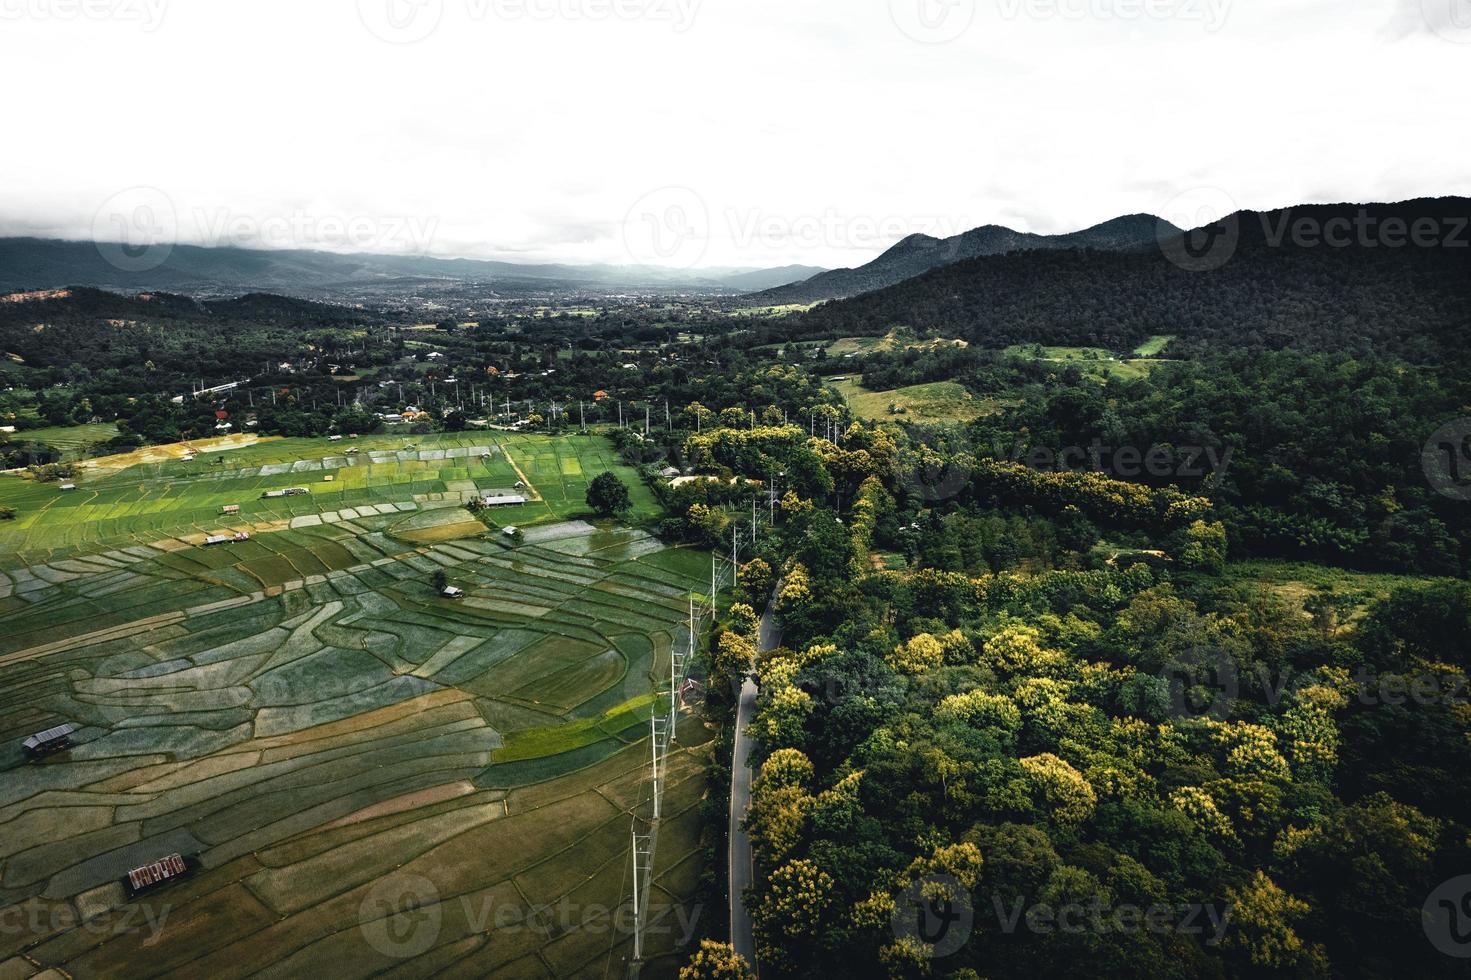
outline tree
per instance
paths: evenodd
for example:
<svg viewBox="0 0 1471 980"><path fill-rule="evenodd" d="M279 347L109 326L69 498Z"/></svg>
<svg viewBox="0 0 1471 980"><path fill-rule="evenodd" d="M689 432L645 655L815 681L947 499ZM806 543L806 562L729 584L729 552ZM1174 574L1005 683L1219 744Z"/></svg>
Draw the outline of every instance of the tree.
<svg viewBox="0 0 1471 980"><path fill-rule="evenodd" d="M734 603L729 610L732 628L737 632L746 636L756 636L760 618L749 604L742 603Z"/></svg>
<svg viewBox="0 0 1471 980"><path fill-rule="evenodd" d="M1060 825L1072 825L1087 820L1093 813L1097 799L1093 788L1076 769L1064 760L1049 752L1037 756L1019 759L1020 765L1036 793L1040 796L1045 808Z"/></svg>
<svg viewBox="0 0 1471 980"><path fill-rule="evenodd" d="M431 579L433 587L437 592L443 592L448 586L448 580L446 572L443 568L437 568L433 574Z"/></svg>
<svg viewBox="0 0 1471 980"><path fill-rule="evenodd" d="M1310 905L1285 892L1258 869L1249 883L1241 889L1227 889L1227 896L1234 914L1234 926L1223 943L1229 950L1243 952L1252 966L1261 970L1299 977L1326 974L1326 960L1323 950L1306 942L1295 930L1296 923L1310 914Z"/></svg>
<svg viewBox="0 0 1471 980"><path fill-rule="evenodd" d="M776 868L768 877L764 891L753 913L758 949L763 962L769 962L779 969L793 967L792 954L798 950L813 951L812 943L822 935L825 918L834 900L834 880L811 861L796 860Z"/></svg>
<svg viewBox="0 0 1471 980"><path fill-rule="evenodd" d="M944 657L944 648L939 640L929 633L921 633L912 638L905 644L895 648L888 660L889 664L895 671L909 675L921 674L942 664Z"/></svg>
<svg viewBox="0 0 1471 980"><path fill-rule="evenodd" d="M720 634L715 643L711 658L712 681L729 683L738 686L744 677L751 672L754 667L756 655L755 645L747 638L735 632L725 631Z"/></svg>
<svg viewBox="0 0 1471 980"><path fill-rule="evenodd" d="M699 949L693 954L688 964L679 971L678 980L755 980L756 974L744 958L738 955L731 945L706 939L701 941Z"/></svg>
<svg viewBox="0 0 1471 980"><path fill-rule="evenodd" d="M754 603L764 604L769 598L773 587L774 577L770 565L760 558L756 558L741 567L737 577L741 586Z"/></svg>
<svg viewBox="0 0 1471 980"><path fill-rule="evenodd" d="M631 507L631 497L627 486L612 472L604 472L593 480L587 492L586 500L596 513L605 518L624 515Z"/></svg>

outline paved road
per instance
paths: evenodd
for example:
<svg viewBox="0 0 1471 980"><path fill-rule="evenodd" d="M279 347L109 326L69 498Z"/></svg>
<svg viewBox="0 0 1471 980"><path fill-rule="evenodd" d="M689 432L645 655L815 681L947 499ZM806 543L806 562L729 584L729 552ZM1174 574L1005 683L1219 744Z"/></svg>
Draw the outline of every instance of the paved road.
<svg viewBox="0 0 1471 980"><path fill-rule="evenodd" d="M730 814L729 894L731 942L736 952L758 969L751 920L743 900L743 893L753 883L754 865L750 839L741 824L749 808L753 774L748 762L755 743L747 735L747 726L754 712L758 690L755 680L748 677L744 682L740 694L734 736ZM772 607L770 603L760 623L759 642L761 652L776 648L781 643L781 631L773 613Z"/></svg>

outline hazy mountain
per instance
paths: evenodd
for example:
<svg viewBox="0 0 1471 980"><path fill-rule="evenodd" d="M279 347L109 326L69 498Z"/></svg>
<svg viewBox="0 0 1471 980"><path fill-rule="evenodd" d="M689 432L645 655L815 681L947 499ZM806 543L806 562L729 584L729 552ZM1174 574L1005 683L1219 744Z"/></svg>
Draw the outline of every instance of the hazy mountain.
<svg viewBox="0 0 1471 980"><path fill-rule="evenodd" d="M944 265L984 256L1040 249L1080 249L1127 250L1156 245L1161 234L1169 235L1181 231L1169 223L1150 215L1139 214L1120 217L1079 232L1049 236L1024 233L996 225L983 226L945 240L918 233L905 238L870 263L855 269L832 270L803 281L765 290L758 299L775 303L808 303L848 297L898 283Z"/></svg>
<svg viewBox="0 0 1471 980"><path fill-rule="evenodd" d="M782 266L783 267L745 272L735 272L721 276L721 281L730 287L748 291L764 290L789 284L800 282L827 271L820 267L797 265Z"/></svg>
<svg viewBox="0 0 1471 980"><path fill-rule="evenodd" d="M1442 197L1391 204L1306 206L1270 212L1242 212L1147 248L1129 251L1032 251L977 258L945 266L881 290L819 306L792 324L795 331L830 336L881 334L899 324L996 348L1019 343L1096 346L1126 352L1151 335L1178 335L1171 356L1183 356L1202 345L1225 344L1241 347L1299 347L1372 353L1391 350L1416 359L1436 359L1461 350L1471 318L1471 199ZM1418 226L1426 231L1418 246L1404 232Z"/></svg>
<svg viewBox="0 0 1471 980"><path fill-rule="evenodd" d="M524 264L496 261L360 254L347 255L310 250L257 250L232 247L174 246L160 262L119 261L119 246L29 238L0 238L0 290L43 289L80 285L136 291L163 290L194 294L231 294L260 290L312 295L343 296L396 284L408 288L428 283L458 282L524 289L612 292L643 289L726 292L747 292L804 279L821 270L799 265L776 269L724 268L684 270L642 266Z"/></svg>

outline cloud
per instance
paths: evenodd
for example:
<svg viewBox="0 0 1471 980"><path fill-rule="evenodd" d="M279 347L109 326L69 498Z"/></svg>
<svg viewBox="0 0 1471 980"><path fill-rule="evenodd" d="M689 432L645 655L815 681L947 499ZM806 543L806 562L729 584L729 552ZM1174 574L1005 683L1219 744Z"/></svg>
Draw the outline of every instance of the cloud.
<svg viewBox="0 0 1471 980"><path fill-rule="evenodd" d="M689 188L710 215L704 248L683 250L708 265L859 265L911 231L946 235L991 221L1048 233L1081 228L1123 213L1156 212L1185 191L1216 187L1247 208L1268 208L1307 198L1368 200L1471 191L1461 160L1471 157L1471 135L1460 125L1466 47L1455 43L1452 0L1443 21L1427 20L1419 0L1214 0L1219 22L1185 15L1204 0L1145 5L1166 16L1122 18L1094 0L978 4L964 28L893 14L887 0L852 5L820 0L706 0L672 9L673 0L636 0L611 6L648 15L595 18L576 0L444 0L438 26L413 43L387 42L359 21L354 3L172 1L153 31L131 20L49 20L36 10L0 30L0 80L25 93L25 117L12 123L6 179L0 183L0 232L88 238L101 208L132 187L164 191L185 241L271 230L269 242L349 250L364 240L384 250L545 261L630 263L645 260L626 232L631 209L665 187ZM926 43L911 36L929 24L943 29ZM683 31L664 12L693 14ZM422 232L393 233L411 220Z"/></svg>

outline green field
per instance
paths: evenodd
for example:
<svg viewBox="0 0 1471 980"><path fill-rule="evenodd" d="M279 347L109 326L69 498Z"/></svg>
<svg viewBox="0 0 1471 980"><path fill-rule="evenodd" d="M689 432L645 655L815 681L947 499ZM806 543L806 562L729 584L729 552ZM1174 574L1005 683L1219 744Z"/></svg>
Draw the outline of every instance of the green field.
<svg viewBox="0 0 1471 980"><path fill-rule="evenodd" d="M0 505L15 508L17 519L0 525L0 555L13 553L28 561L43 561L86 544L115 546L148 545L162 538L192 539L221 530L275 524L331 523L367 514L402 513L463 505L479 493L519 493L532 499L528 504L496 511L490 516L497 524L527 526L586 515L586 488L600 472L615 471L630 488L634 508L629 518L634 524L658 515L658 503L633 469L622 464L610 442L601 436L564 436L471 432L436 436L379 436L335 443L322 439L266 439L226 452L202 452L191 462L153 452L84 463L71 492L15 476L0 476ZM311 494L270 500L260 497L265 491L306 486ZM221 509L238 505L240 513L224 522Z"/></svg>
<svg viewBox="0 0 1471 980"><path fill-rule="evenodd" d="M1176 338L1172 335L1156 335L1137 347L1134 351L1135 356L1141 358L1151 358L1158 357Z"/></svg>
<svg viewBox="0 0 1471 980"><path fill-rule="evenodd" d="M31 972L52 967L72 976L307 974L590 976L622 973L631 937L595 912L627 905L630 821L647 803L648 716L673 647L688 643L688 594L708 585L709 555L665 546L641 530L578 521L587 482L605 467L625 475L645 516L656 508L602 438L467 435L360 439L354 464L324 440L270 440L196 458L92 467L73 494L6 476L0 499L23 511L0 547L0 912L15 904L44 911L42 927L0 934L0 963L24 950ZM654 902L685 902L695 893L708 732L686 712L669 766ZM521 472L543 499L498 515L525 526L520 543L465 518L461 494L512 487ZM117 879L129 869L177 851L200 862L191 879L130 905ZM80 726L73 749L27 764L18 744L28 734L65 722ZM140 908L169 912L163 936L77 926L80 915L135 916ZM386 922L383 901L408 888L434 923L420 950L416 920ZM679 934L656 936L650 976L672 975ZM252 528L250 541L204 548L196 538L221 526ZM311 486L306 497L259 501L261 487ZM439 571L466 596L444 600L432 584ZM505 910L512 925L491 928L475 909ZM537 915L547 907L570 908L571 924ZM243 513L224 522L221 503L240 503Z"/></svg>
<svg viewBox="0 0 1471 980"><path fill-rule="evenodd" d="M868 420L900 419L919 422L964 422L998 411L1000 407L991 400L974 398L962 385L952 382L938 382L879 392L871 391L862 387L862 376L831 383L840 392L854 413Z"/></svg>
<svg viewBox="0 0 1471 980"><path fill-rule="evenodd" d="M766 317L783 317L794 313L805 312L817 305L815 302L806 304L786 304L737 308L727 311L726 315L732 317L743 316Z"/></svg>
<svg viewBox="0 0 1471 980"><path fill-rule="evenodd" d="M827 348L827 356L832 357L854 356L888 352L900 349L931 349L954 346L965 347L967 342L960 340L941 339L933 340L918 340L906 330L896 329L881 337L854 337L842 338L830 344Z"/></svg>
<svg viewBox="0 0 1471 980"><path fill-rule="evenodd" d="M1153 369L1166 362L1143 355L1137 358L1121 358L1106 349L1093 347L1064 347L1027 344L1006 348L1004 352L1009 355L1064 365L1075 366L1085 373L1099 378L1128 381L1146 377ZM1167 343L1170 338L1156 337L1147 346L1162 340Z"/></svg>
<svg viewBox="0 0 1471 980"><path fill-rule="evenodd" d="M1264 589L1286 604L1295 612L1304 612L1302 603L1321 590L1327 590L1339 595L1357 595L1361 600L1350 618L1360 617L1373 601L1385 598L1395 589L1410 585L1422 585L1431 580L1425 577L1355 571L1307 562L1295 562L1271 560L1253 560L1228 563L1225 580L1243 589Z"/></svg>
<svg viewBox="0 0 1471 980"><path fill-rule="evenodd" d="M95 443L110 441L118 435L118 428L114 423L35 429L19 432L10 436L14 440L34 441L62 450L64 459L77 459L82 449Z"/></svg>

